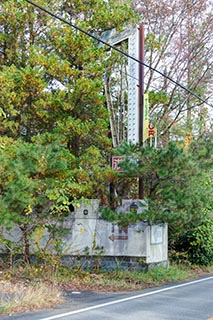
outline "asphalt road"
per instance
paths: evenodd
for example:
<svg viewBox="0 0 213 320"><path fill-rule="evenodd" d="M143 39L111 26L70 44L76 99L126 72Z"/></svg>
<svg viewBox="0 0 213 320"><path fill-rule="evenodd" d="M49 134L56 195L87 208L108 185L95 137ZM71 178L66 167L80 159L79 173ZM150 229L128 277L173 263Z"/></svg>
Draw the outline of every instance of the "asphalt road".
<svg viewBox="0 0 213 320"><path fill-rule="evenodd" d="M114 320L190 320L213 320L213 276L202 278L193 281L145 290L139 292L113 293L76 292L70 292L67 296L67 302L53 310L45 310L33 313L22 314L8 317L0 317L0 320L79 320L103 320L107 319Z"/></svg>

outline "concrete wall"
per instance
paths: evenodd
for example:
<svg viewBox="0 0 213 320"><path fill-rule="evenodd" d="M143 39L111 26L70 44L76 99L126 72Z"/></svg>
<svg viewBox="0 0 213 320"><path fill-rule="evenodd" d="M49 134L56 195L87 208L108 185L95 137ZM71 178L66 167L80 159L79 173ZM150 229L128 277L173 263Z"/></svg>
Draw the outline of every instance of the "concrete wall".
<svg viewBox="0 0 213 320"><path fill-rule="evenodd" d="M73 256L78 257L83 256L96 256L109 257L143 258L143 261L148 264L163 262L168 260L168 235L167 224L149 226L146 222L140 222L136 224L132 224L125 228L122 228L117 225L100 219L99 216L99 201L95 199L92 199L89 204L82 204L78 207L76 207L74 212L67 218L65 220L62 225L67 230L67 234L63 237L63 254L67 256ZM17 241L21 241L20 232L16 226L14 229L9 232L5 233L5 237L11 240ZM39 246L43 247L47 244L49 237L48 231L44 229L42 236L40 235ZM36 251L35 238L38 242L38 236L36 235L32 238L31 247L31 253Z"/></svg>
<svg viewBox="0 0 213 320"><path fill-rule="evenodd" d="M82 204L77 208L71 217L65 221L65 225L69 225L72 232L68 234L66 239L67 247L67 254L74 255L82 255L85 251L85 247L88 247L87 254L94 255L101 253L106 256L129 257L141 257L145 258L147 263L156 263L168 260L168 231L167 224L149 226L146 222L140 222L136 224L131 224L126 228L122 228L115 224L99 219L99 202L96 200L91 200L91 205L89 206ZM130 200L124 202L124 207L127 207L127 211L130 211L127 204L132 201ZM88 210L88 214L84 215L83 213L85 209Z"/></svg>

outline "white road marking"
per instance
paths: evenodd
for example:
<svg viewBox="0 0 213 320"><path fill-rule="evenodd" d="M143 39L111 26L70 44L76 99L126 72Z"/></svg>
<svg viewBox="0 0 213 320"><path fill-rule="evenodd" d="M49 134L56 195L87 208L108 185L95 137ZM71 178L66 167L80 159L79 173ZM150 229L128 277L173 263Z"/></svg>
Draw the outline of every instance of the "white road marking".
<svg viewBox="0 0 213 320"><path fill-rule="evenodd" d="M148 296L167 291L182 287L192 285L201 282L207 281L211 279L212 281L213 277L213 276L209 276L211 277L204 278L197 280L192 281L185 283L172 286L173 287L164 288L149 292L121 299L120 299L113 301L88 307L81 309L76 310L61 314L40 319L38 320L49 320L60 319L64 317L77 314L92 310L97 309L104 307L129 301L137 299Z"/></svg>

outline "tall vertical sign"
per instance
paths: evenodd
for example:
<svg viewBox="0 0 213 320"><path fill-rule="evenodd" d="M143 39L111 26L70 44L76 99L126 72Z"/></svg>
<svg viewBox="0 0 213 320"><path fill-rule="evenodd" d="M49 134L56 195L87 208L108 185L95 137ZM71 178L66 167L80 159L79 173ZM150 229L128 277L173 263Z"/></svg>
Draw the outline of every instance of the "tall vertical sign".
<svg viewBox="0 0 213 320"><path fill-rule="evenodd" d="M144 28L142 24L139 27L139 58L140 62L139 67L139 102L138 106L139 118L139 128L138 126L139 134L139 145L141 146L143 145L144 125L144 116L145 118L144 111L144 61ZM138 193L139 199L143 199L144 197L144 184L143 177L141 174L138 179Z"/></svg>
<svg viewBox="0 0 213 320"><path fill-rule="evenodd" d="M140 121L139 104L139 91L140 93L139 86L140 86L139 79L139 63L129 58L128 65L128 71L130 75L128 86L128 142L134 143L138 143L140 139L139 134L140 134L139 125ZM129 36L128 54L139 60L139 30L137 26Z"/></svg>
<svg viewBox="0 0 213 320"><path fill-rule="evenodd" d="M138 143L140 140L140 131L139 127L140 121L140 111L139 107L140 101L139 96L140 98L140 91L139 68L139 63L129 58L128 59L128 125L127 123L128 128L127 130L128 134L127 141L133 143ZM137 25L130 29L118 34L115 33L115 29L102 35L102 39L109 42L111 46L112 45L120 45L123 41L128 41L128 55L133 57L139 61L139 56L140 52L139 47L140 30Z"/></svg>
<svg viewBox="0 0 213 320"><path fill-rule="evenodd" d="M143 141L144 123L144 63L143 65L144 59L144 29L143 25L140 25L139 28L139 59L141 63L139 65L139 102L138 106L139 112L139 144L142 145L143 145Z"/></svg>
<svg viewBox="0 0 213 320"><path fill-rule="evenodd" d="M148 99L146 95L144 98L144 33L144 29L143 25L139 25L141 26L136 26L122 33L116 35L115 32L113 35L113 29L111 34L103 35L102 39L107 40L112 46L120 44L124 41L128 41L128 55L136 59L136 60L129 58L128 59L128 124L127 133L128 131L127 139L129 143L143 145L143 142L147 139L148 135ZM138 193L139 199L144 199L144 194L143 177L139 176L138 185L139 188Z"/></svg>

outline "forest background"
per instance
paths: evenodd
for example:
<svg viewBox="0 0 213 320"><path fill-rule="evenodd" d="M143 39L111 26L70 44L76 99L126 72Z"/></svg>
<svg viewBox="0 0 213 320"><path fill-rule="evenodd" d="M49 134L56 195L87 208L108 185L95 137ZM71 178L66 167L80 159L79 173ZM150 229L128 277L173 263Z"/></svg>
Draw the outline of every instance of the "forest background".
<svg viewBox="0 0 213 320"><path fill-rule="evenodd" d="M56 219L63 220L77 204L85 199L98 198L106 208L103 218L124 223L135 223L140 216L127 215L128 221L116 216L113 209L123 197L138 198L137 181L143 176L144 197L148 204L148 209L142 218L150 223L169 222L169 248L172 259L181 259L200 264L210 264L213 260L212 182L212 59L213 55L212 22L212 3L206 0L158 1L88 1L67 1L37 0L38 4L97 37L101 37L104 32L114 29L119 32L135 24L142 23L145 28L145 62L153 68L145 68L144 86L150 100L150 121L157 131L157 148L150 147L148 143L144 146L127 144L127 124L128 74L126 57L102 46L92 38L50 16L23 0L2 0L0 7L0 152L0 221L3 228L11 228L14 223L19 225L23 233L24 248L16 247L2 237L6 252L18 253L23 252L26 260L30 258L30 236L45 225L52 235L51 244L58 250L61 232L53 223ZM127 155L122 165L125 173L114 172L110 165L111 154ZM193 91L201 100L186 92L178 83ZM161 76L152 69L160 69L167 77ZM109 196L111 185L114 191L113 201ZM169 81L168 77L173 78L177 83Z"/></svg>

